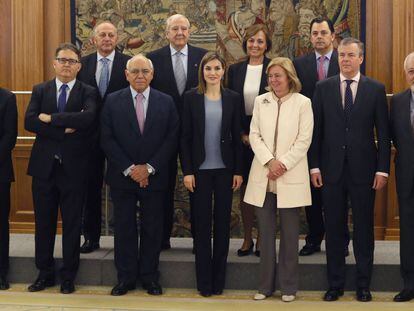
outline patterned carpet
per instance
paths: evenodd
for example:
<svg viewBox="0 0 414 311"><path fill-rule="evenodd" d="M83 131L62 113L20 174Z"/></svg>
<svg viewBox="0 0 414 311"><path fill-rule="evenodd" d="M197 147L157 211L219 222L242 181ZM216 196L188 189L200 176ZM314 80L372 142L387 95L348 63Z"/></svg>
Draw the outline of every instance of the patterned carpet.
<svg viewBox="0 0 414 311"><path fill-rule="evenodd" d="M13 284L11 289L7 291L0 291L0 311L7 311L56 311L105 310L122 311L126 310L155 311L184 311L189 310L230 311L252 311L271 310L308 311L373 310L377 311L394 310L414 310L414 301L406 303L393 303L392 298L395 293L373 293L374 299L371 303L361 303L356 301L353 292L348 292L337 302L329 303L321 301L322 292L299 292L297 300L291 303L281 302L279 292L272 297L260 302L252 301L253 291L228 290L222 295L209 298L204 298L198 295L196 291L184 289L166 289L165 294L159 297L151 296L141 289L130 291L126 296L118 297L109 296L110 287L101 287L79 286L74 294L68 295L59 294L59 287L57 286L38 293L27 293L27 284Z"/></svg>

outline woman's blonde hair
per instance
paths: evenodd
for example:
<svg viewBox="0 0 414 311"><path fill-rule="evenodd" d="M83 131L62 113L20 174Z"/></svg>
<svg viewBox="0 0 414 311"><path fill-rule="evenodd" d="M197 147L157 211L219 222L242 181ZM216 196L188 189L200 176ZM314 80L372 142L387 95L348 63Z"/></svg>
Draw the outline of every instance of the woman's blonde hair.
<svg viewBox="0 0 414 311"><path fill-rule="evenodd" d="M298 77L292 61L288 58L284 57L276 57L271 60L266 69L266 74L268 75L270 68L274 66L279 66L284 70L287 75L289 82L289 91L293 93L298 92L302 89L302 85ZM267 85L266 89L269 91L272 91L271 87Z"/></svg>

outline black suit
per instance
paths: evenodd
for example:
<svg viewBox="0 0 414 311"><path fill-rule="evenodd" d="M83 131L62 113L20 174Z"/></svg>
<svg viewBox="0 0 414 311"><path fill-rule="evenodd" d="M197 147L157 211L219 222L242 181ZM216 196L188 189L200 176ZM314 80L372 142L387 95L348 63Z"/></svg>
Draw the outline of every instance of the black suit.
<svg viewBox="0 0 414 311"><path fill-rule="evenodd" d="M10 201L10 186L14 179L12 160L12 150L15 146L17 135L17 113L16 98L14 94L5 89L0 88L0 276L4 277L7 275L9 264L9 223Z"/></svg>
<svg viewBox="0 0 414 311"><path fill-rule="evenodd" d="M241 114L241 130L243 135L248 135L250 131L250 124L252 117L251 115L246 115L245 109L245 105L243 93L248 63L249 63L249 59L232 65L229 67L228 74L228 88L237 92L241 97ZM243 179L247 184L248 177L250 170L251 164L255 155L250 147L243 144ZM262 73L260 82L260 86L258 95L266 93L267 80L266 69L270 61L270 59L264 56Z"/></svg>
<svg viewBox="0 0 414 311"><path fill-rule="evenodd" d="M395 168L397 191L399 207L400 231L400 248L401 274L404 281L404 289L414 290L414 245L413 241L414 233L414 129L410 119L410 100L412 100L412 91L409 89L393 96L391 102L391 111L390 115L392 136L393 143L396 149L395 162Z"/></svg>
<svg viewBox="0 0 414 311"><path fill-rule="evenodd" d="M173 98L177 110L180 116L181 114L183 103L183 96L185 91L198 85L198 67L202 58L206 54L207 50L189 45L188 46L187 79L184 92L180 95L176 84L171 55L171 50L169 45L166 46L152 52L148 53L147 57L152 61L154 68L154 77L151 83L151 87L169 95ZM169 240L172 230L174 214L174 195L176 182L177 168L177 151L172 156L170 162L170 172L169 189L166 195L164 209L163 245L169 245Z"/></svg>
<svg viewBox="0 0 414 311"><path fill-rule="evenodd" d="M177 139L179 123L178 116L172 98L154 89L150 89L148 108L146 115L144 133L140 133L131 93L131 89L128 87L108 95L101 117L101 144L108 160L108 166L106 180L111 188L111 194L114 205L115 227L115 263L118 273L118 282L124 282L130 285L134 285L138 276L144 284L158 280L158 272L159 254L161 245L163 218L163 199L168 187L168 161L177 148ZM132 178L122 173L133 164L146 164L150 164L155 170L155 174L149 177L149 187L141 188ZM140 202L140 233L138 235L136 221L137 201ZM140 234L139 257L138 254L138 238Z"/></svg>
<svg viewBox="0 0 414 311"><path fill-rule="evenodd" d="M83 232L85 239L94 242L99 242L101 231L102 186L103 182L104 163L105 159L104 154L99 145L99 116L105 99L108 94L126 87L128 83L125 76L125 72L126 64L130 57L116 51L115 54L108 86L103 98L101 98L96 80L97 56L96 52L84 57L81 59L82 67L77 77L81 81L94 87L97 91L99 95L100 101L99 109L96 120L96 138L91 149L91 153L88 168L88 182L83 215Z"/></svg>
<svg viewBox="0 0 414 311"><path fill-rule="evenodd" d="M62 280L74 280L79 263L79 249L82 205L84 197L86 181L86 172L88 164L88 156L91 144L91 134L96 130L92 127L96 118L97 104L97 93L94 88L77 80L68 97L64 112L59 113L57 109L57 96L56 81L53 80L34 86L31 99L25 115L25 129L36 134L36 139L31 152L28 169L28 174L33 177L32 184L36 227L35 232L36 267L41 271L39 277L43 279L53 278L54 272L53 253L57 221L58 209L60 207L63 225L63 266L61 272ZM37 116L41 113L51 114L52 120L50 124L43 123ZM72 128L77 130L71 134L65 134L65 128Z"/></svg>
<svg viewBox="0 0 414 311"><path fill-rule="evenodd" d="M376 172L389 173L390 147L388 111L384 86L376 81L361 75L359 82L355 100L352 106L352 111L349 118L345 118L340 89L340 77L337 75L319 82L316 86L313 102L314 117L315 121L313 139L310 149L310 168L320 168L323 182L322 193L325 215L328 277L329 285L335 288L343 288L345 280L345 264L344 249L345 245L344 220L343 214L347 207L347 196L350 195L354 228L353 242L357 271L356 287L369 287L372 271L374 244L373 220L375 192L372 187ZM377 146L375 141L374 126L376 130Z"/></svg>
<svg viewBox="0 0 414 311"><path fill-rule="evenodd" d="M305 208L309 232L306 237L306 243L317 246L320 245L325 233L325 228L323 219L321 193L320 189L316 188L311 185L312 205ZM314 93L316 84L318 81L317 64L315 51L313 52L297 58L293 61L298 77L302 84L302 88L301 93L312 100ZM333 50L329 64L327 75L329 77L339 74L338 55L336 50ZM346 229L346 238L348 241L345 245L348 245L349 239L348 229ZM348 211L346 211L345 216L347 220Z"/></svg>
<svg viewBox="0 0 414 311"><path fill-rule="evenodd" d="M225 165L225 169L199 169L206 157L205 142L205 128L206 118L204 94L199 94L195 88L185 93L184 100L184 107L182 117L182 131L180 145L180 156L184 175L195 175L196 186L194 191L192 204L195 228L194 232L197 285L198 290L210 292L216 290L224 290L226 264L229 244L230 222L232 202L232 185L233 175L242 175L242 164L240 132L240 95L226 88L222 92L222 110L220 147L222 160ZM214 218L214 247L212 252L211 243L212 213ZM212 200L214 192L214 212L212 212Z"/></svg>

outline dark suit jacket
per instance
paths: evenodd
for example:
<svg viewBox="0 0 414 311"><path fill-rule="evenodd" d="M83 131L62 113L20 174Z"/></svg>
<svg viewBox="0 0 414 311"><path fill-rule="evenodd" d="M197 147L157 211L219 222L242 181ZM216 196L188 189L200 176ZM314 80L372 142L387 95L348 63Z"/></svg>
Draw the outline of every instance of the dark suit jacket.
<svg viewBox="0 0 414 311"><path fill-rule="evenodd" d="M117 51L115 51L114 61L112 67L109 84L105 94L104 98L101 98L102 102L103 102L108 94L126 87L129 85L125 75L126 63L131 57L121 53ZM96 52L81 58L82 67L78 74L77 79L96 88L98 91L98 86L96 80L97 54ZM100 98L99 91L98 92Z"/></svg>
<svg viewBox="0 0 414 311"><path fill-rule="evenodd" d="M397 191L399 196L406 197L412 194L414 179L414 136L410 118L410 108L411 90L409 89L405 91L394 95L391 100L391 111L390 115L391 125L392 140L397 152L395 158L395 167Z"/></svg>
<svg viewBox="0 0 414 311"><path fill-rule="evenodd" d="M314 94L315 87L318 80L317 68L316 57L315 52L310 53L294 59L293 63L295 67L298 77L302 84L302 89L300 93L309 98L312 99ZM330 77L339 74L338 55L336 50L333 50L328 69L327 77Z"/></svg>
<svg viewBox="0 0 414 311"><path fill-rule="evenodd" d="M204 139L205 135L205 109L204 94L199 94L196 88L185 93L182 120L182 132L180 142L180 150L182 169L184 175L192 175L197 171L205 159ZM242 145L240 137L240 106L241 102L239 94L227 89L222 89L222 114L221 137L221 152L223 161L227 169L233 172L234 175L242 175Z"/></svg>
<svg viewBox="0 0 414 311"><path fill-rule="evenodd" d="M14 176L11 153L15 145L17 136L17 115L16 96L12 93L6 89L0 88L0 182L9 182L14 181Z"/></svg>
<svg viewBox="0 0 414 311"><path fill-rule="evenodd" d="M179 121L173 100L170 96L151 88L149 98L148 108L145 121L144 134L141 135L139 128L131 93L130 87L123 89L108 95L101 117L101 145L108 159L107 182L111 187L134 190L139 187L129 176L125 177L123 173L127 168L134 164L143 164L148 163L155 168L156 174L149 177L149 185L146 190L166 190L168 182L168 162L174 152L176 152Z"/></svg>
<svg viewBox="0 0 414 311"><path fill-rule="evenodd" d="M320 168L324 182L333 183L338 181L342 173L345 157L347 158L351 176L355 183L372 183L376 172L382 172L389 173L390 151L390 143L388 109L384 85L376 81L362 75L359 82L355 101L353 105L348 128L346 127L345 118L340 91L340 78L338 74L317 83L313 99L314 123L313 139L310 149L310 168ZM376 130L377 145L375 141L374 126Z"/></svg>
<svg viewBox="0 0 414 311"><path fill-rule="evenodd" d="M241 97L241 116L242 124L241 122L242 130L243 134L249 134L250 130L250 126L251 116L247 116L245 112L245 105L243 93L244 86L246 75L247 68L249 60L247 60L232 65L229 67L228 74L228 88L237 92ZM267 86L267 80L266 69L270 61L270 59L265 56L263 63L263 67L259 91L259 95L266 93L265 87Z"/></svg>
<svg viewBox="0 0 414 311"><path fill-rule="evenodd" d="M36 134L36 139L32 149L28 170L29 175L45 180L49 178L55 163L55 155L59 154L62 159L62 164L68 175L74 179L83 177L86 166L87 157L90 147L90 133L95 130L91 128L97 112L97 98L98 94L94 88L77 80L73 88L70 93L65 109L64 113L59 113L57 109L57 92L55 79L34 86L31 99L28 106L25 117L25 129ZM49 124L44 123L37 117L41 113L51 114L53 121ZM65 128L71 128L76 129L76 132L69 134L65 134Z"/></svg>
<svg viewBox="0 0 414 311"><path fill-rule="evenodd" d="M186 86L182 96L179 95L175 79L171 57L171 53L170 46L168 45L147 54L147 57L152 61L154 68L154 77L150 86L173 97L174 102L176 105L177 111L181 114L183 98L185 91L197 86L198 82L198 67L201 61L202 57L206 54L207 50L189 45L188 46L188 55L187 78Z"/></svg>

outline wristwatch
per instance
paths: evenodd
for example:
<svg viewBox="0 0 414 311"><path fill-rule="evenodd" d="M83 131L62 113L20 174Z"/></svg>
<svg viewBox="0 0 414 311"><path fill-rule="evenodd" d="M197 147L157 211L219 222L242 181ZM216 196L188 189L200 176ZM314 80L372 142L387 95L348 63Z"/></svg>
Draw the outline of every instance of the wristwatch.
<svg viewBox="0 0 414 311"><path fill-rule="evenodd" d="M146 163L147 167L147 170L149 175L153 175L155 174L155 170L154 169L151 165L147 164Z"/></svg>

